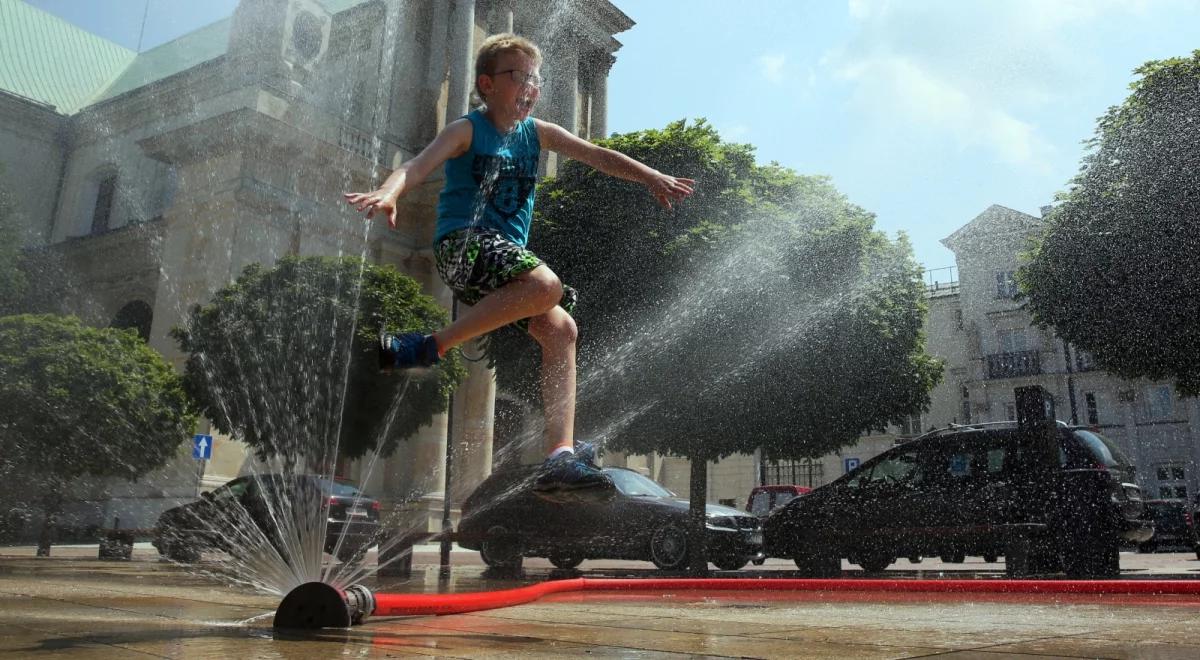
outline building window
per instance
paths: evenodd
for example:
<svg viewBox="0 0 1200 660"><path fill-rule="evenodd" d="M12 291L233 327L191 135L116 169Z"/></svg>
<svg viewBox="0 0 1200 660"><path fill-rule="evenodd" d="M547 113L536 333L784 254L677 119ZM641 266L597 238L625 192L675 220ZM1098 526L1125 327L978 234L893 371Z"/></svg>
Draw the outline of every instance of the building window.
<svg viewBox="0 0 1200 660"><path fill-rule="evenodd" d="M1090 352L1078 349L1075 349L1075 358L1076 370L1081 372L1094 370L1096 367L1095 358Z"/></svg>
<svg viewBox="0 0 1200 660"><path fill-rule="evenodd" d="M1087 392L1085 396L1087 421L1090 426L1099 426L1099 421L1098 410L1096 396L1094 392Z"/></svg>
<svg viewBox="0 0 1200 660"><path fill-rule="evenodd" d="M1015 271L1008 270L1004 271L997 271L996 276L997 298L1008 299L1012 299L1016 297L1018 290L1015 275Z"/></svg>
<svg viewBox="0 0 1200 660"><path fill-rule="evenodd" d="M972 421L970 394L968 387L964 385L960 387L961 395L961 419L963 424L970 424Z"/></svg>
<svg viewBox="0 0 1200 660"><path fill-rule="evenodd" d="M962 310L954 310L954 315L955 319L956 329L960 331L964 329L964 321L963 314Z"/></svg>
<svg viewBox="0 0 1200 660"><path fill-rule="evenodd" d="M1157 466L1156 471L1157 490L1159 499L1187 499L1186 470L1182 463L1164 463Z"/></svg>
<svg viewBox="0 0 1200 660"><path fill-rule="evenodd" d="M907 436L917 435L921 433L922 423L920 414L915 414L909 416L903 420L900 426L900 435Z"/></svg>
<svg viewBox="0 0 1200 660"><path fill-rule="evenodd" d="M815 488L823 482L823 464L813 462L810 458L798 461L771 461L766 466L766 480L765 485L797 485Z"/></svg>
<svg viewBox="0 0 1200 660"><path fill-rule="evenodd" d="M109 230L116 190L117 176L113 174L103 178L98 184L97 195L92 217L91 233L98 234Z"/></svg>
<svg viewBox="0 0 1200 660"><path fill-rule="evenodd" d="M1174 414L1173 398L1170 386L1166 385L1161 385L1157 386L1153 386L1148 389L1146 402L1148 418L1152 420L1159 420L1172 418Z"/></svg>
<svg viewBox="0 0 1200 660"><path fill-rule="evenodd" d="M1028 343L1026 333L1024 329L997 330L997 340L1000 353L1013 353L1022 352L1028 350Z"/></svg>
<svg viewBox="0 0 1200 660"><path fill-rule="evenodd" d="M1017 417L1016 411L1016 407L1015 403L1011 402L1007 402L1004 404L1005 414L1005 421L1016 421Z"/></svg>

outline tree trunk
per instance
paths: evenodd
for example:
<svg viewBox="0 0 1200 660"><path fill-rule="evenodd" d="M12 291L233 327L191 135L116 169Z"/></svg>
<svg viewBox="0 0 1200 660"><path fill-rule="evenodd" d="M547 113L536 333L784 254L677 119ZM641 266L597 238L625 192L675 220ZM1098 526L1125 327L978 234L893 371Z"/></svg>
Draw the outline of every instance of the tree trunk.
<svg viewBox="0 0 1200 660"><path fill-rule="evenodd" d="M689 566L689 575L701 577L708 575L705 541L706 504L707 494L707 460L695 455L691 460L689 493L690 497L688 534Z"/></svg>
<svg viewBox="0 0 1200 660"><path fill-rule="evenodd" d="M37 545L36 556L41 557L49 557L57 523L57 519L62 507L62 490L63 484L56 482L50 482L48 491L43 500L44 521Z"/></svg>

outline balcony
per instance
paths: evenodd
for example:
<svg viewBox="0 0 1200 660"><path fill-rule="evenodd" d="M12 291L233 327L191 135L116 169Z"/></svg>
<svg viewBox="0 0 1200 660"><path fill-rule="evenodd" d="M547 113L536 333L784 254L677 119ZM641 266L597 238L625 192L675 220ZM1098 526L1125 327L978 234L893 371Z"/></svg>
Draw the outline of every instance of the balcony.
<svg viewBox="0 0 1200 660"><path fill-rule="evenodd" d="M987 378L992 379L1010 378L1042 374L1039 351L1033 350L1025 351L991 354L986 356L987 368Z"/></svg>

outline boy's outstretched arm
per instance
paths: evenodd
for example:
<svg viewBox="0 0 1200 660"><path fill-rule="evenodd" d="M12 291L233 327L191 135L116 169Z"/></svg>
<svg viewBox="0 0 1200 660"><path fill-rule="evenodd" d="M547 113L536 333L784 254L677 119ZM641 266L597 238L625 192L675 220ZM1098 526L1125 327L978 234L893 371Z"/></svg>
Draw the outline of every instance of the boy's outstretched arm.
<svg viewBox="0 0 1200 660"><path fill-rule="evenodd" d="M396 204L398 199L423 182L433 170L449 159L459 156L469 148L472 136L472 128L469 119L459 119L446 126L433 141L415 157L405 162L393 172L377 190L367 193L344 193L345 200L359 211L366 211L368 220L378 213L387 216L390 229L396 227Z"/></svg>
<svg viewBox="0 0 1200 660"><path fill-rule="evenodd" d="M622 153L596 145L580 138L558 125L535 119L540 143L545 148L581 162L609 175L641 183L646 186L662 206L671 209L672 204L692 194L695 183L693 179L679 178L664 174Z"/></svg>

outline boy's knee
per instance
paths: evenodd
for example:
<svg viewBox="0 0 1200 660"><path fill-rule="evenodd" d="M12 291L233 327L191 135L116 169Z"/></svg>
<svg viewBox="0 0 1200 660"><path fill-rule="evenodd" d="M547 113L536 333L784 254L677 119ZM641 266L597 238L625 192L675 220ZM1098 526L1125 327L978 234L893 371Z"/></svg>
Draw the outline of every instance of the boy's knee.
<svg viewBox="0 0 1200 660"><path fill-rule="evenodd" d="M536 293L538 300L544 304L548 310L557 305L561 300L563 293L563 286L561 281L557 275L548 269L539 269L533 273L531 278L536 285Z"/></svg>
<svg viewBox="0 0 1200 660"><path fill-rule="evenodd" d="M574 319L564 311L556 309L544 315L537 317L530 322L530 332L543 346L564 347L572 345L576 342L578 335L578 330Z"/></svg>

